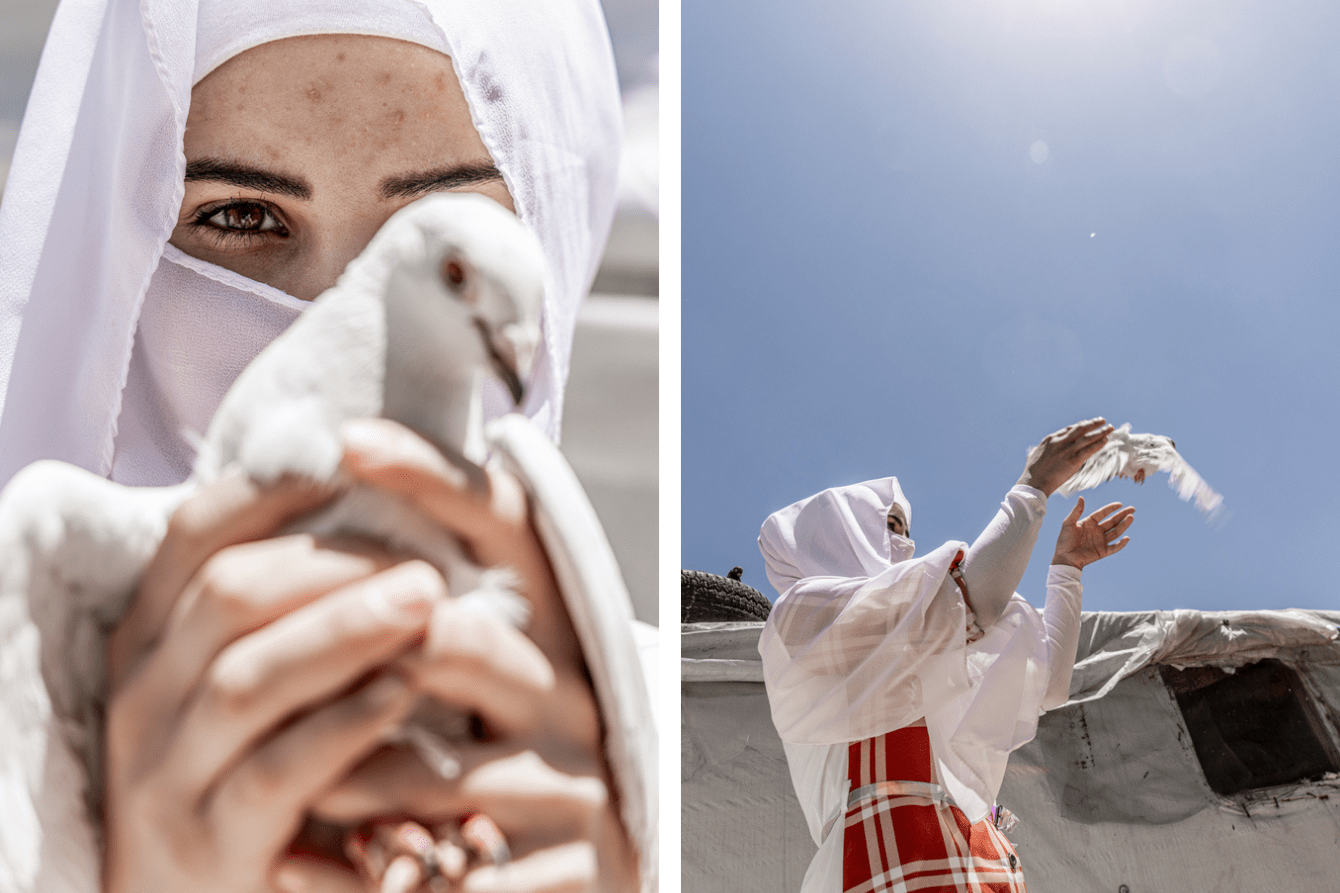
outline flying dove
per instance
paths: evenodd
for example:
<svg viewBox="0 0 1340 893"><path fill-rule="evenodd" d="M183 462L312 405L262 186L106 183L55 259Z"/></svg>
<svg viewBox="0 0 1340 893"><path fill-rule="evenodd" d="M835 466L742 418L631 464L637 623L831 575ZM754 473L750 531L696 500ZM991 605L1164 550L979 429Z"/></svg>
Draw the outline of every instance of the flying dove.
<svg viewBox="0 0 1340 893"><path fill-rule="evenodd" d="M347 419L384 416L411 428L474 473L489 450L531 493L536 527L548 552L610 724L607 750L616 778L624 777L625 818L643 852L654 852L654 792L644 782L655 765L652 725L631 634L631 611L613 555L577 480L553 444L526 418L513 414L483 426L482 391L498 382L518 406L539 344L544 265L540 244L517 217L483 195L443 194L419 200L393 215L339 280L245 369L224 398L199 447L193 476L182 485L162 488L126 488L65 463L46 461L27 466L0 494L0 800L7 804L0 842L0 891L64 888L73 876L97 883L99 850L85 800L96 791L106 642L166 531L169 516L183 500L236 464L261 483L290 473L339 484L340 426ZM511 571L474 566L453 538L378 490L344 484L347 490L331 507L292 529L372 535L419 555L444 572L450 591L480 609L524 625L529 604L514 591ZM422 723L410 722L404 737L430 765L451 759ZM614 679L611 666L634 668Z"/></svg>
<svg viewBox="0 0 1340 893"><path fill-rule="evenodd" d="M1216 517L1222 505L1222 496L1211 489L1187 462L1176 451L1174 441L1169 437L1150 434L1132 434L1127 423L1112 431L1103 447L1086 461L1079 471L1058 488L1060 495L1069 496L1078 491L1092 488L1115 477L1129 478L1141 485L1148 474L1160 471L1170 472L1170 485L1184 501L1194 499L1197 507L1211 518Z"/></svg>

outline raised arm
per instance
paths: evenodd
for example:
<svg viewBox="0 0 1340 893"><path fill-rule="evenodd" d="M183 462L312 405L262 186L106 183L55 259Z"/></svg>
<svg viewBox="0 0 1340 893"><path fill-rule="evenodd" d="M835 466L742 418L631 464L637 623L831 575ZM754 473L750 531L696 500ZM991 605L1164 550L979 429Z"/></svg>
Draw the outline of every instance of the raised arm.
<svg viewBox="0 0 1340 893"><path fill-rule="evenodd" d="M1048 576L1044 621L1050 670L1047 690L1041 706L1045 709L1053 709L1067 702L1079 636L1082 599L1081 569L1088 564L1116 553L1126 546L1130 538L1123 535L1133 522L1134 507L1122 508L1120 503L1110 503L1082 520L1084 501L1080 496L1075 506L1063 523Z"/></svg>
<svg viewBox="0 0 1340 893"><path fill-rule="evenodd" d="M1049 495L1078 470L1088 458L1102 446L1113 429L1100 417L1071 425L1050 435L1029 451L1025 468L1016 486L1009 491L999 511L968 551L962 568L970 605L981 628L989 627L999 619L1022 578L1038 536Z"/></svg>

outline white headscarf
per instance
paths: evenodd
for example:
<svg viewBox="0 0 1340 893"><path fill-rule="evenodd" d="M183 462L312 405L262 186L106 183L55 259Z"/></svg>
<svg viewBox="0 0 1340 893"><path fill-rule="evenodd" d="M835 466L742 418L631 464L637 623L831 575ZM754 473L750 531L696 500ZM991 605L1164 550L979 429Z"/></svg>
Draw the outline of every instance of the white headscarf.
<svg viewBox="0 0 1340 893"><path fill-rule="evenodd" d="M972 822L984 816L999 789L1009 752L1033 737L1047 678L1047 660L1041 616L1023 598L1014 595L1002 616L979 641L967 642L967 607L947 571L964 543L951 540L920 559L910 559L912 542L887 530L888 509L896 500L910 516L910 508L895 477L829 489L775 512L764 521L759 540L769 578L780 594L760 638L759 646L773 719L783 740L792 744L834 745L877 736L925 718L940 779Z"/></svg>
<svg viewBox="0 0 1340 893"><path fill-rule="evenodd" d="M892 562L886 516L894 502L903 508L908 526L911 522L911 505L900 489L896 476L829 489L793 504L771 515L764 523L759 540L770 582L781 594L805 576L872 577L886 570Z"/></svg>
<svg viewBox="0 0 1340 893"><path fill-rule="evenodd" d="M524 411L557 438L576 310L594 274L613 215L621 124L613 56L598 0L446 0L249 2L170 0L65 0L57 10L14 154L0 222L0 484L32 460L56 457L104 475L112 472L115 439L141 311L185 194L182 141L193 84L232 55L270 40L315 33L361 33L400 38L439 49L450 56L477 128L513 198L519 215L539 235L551 271L545 295L545 344L536 362ZM144 392L140 416L150 415L162 393ZM201 331L215 323L208 304L197 307ZM260 307L257 319L284 321L274 307ZM227 362L245 366L247 345Z"/></svg>

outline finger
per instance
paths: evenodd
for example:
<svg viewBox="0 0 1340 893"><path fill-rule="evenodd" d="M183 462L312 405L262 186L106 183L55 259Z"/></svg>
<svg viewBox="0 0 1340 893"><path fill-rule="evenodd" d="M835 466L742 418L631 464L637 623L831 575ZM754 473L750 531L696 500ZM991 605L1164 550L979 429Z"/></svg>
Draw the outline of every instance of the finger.
<svg viewBox="0 0 1340 893"><path fill-rule="evenodd" d="M314 800L311 809L313 816L325 823L348 827L356 826L371 817L391 815L409 815L432 816L450 814L455 802L460 779L446 779L428 767L409 745L396 743L376 751L355 767L329 790Z"/></svg>
<svg viewBox="0 0 1340 893"><path fill-rule="evenodd" d="M406 855L394 858L382 877L377 893L409 893L419 887L427 878L422 862L414 857Z"/></svg>
<svg viewBox="0 0 1340 893"><path fill-rule="evenodd" d="M578 835L585 837L593 833L609 801L609 790L593 766L590 774L572 774L558 770L533 751L528 750L484 762L461 778L460 791L464 811L483 813L495 821L516 851L521 853Z"/></svg>
<svg viewBox="0 0 1340 893"><path fill-rule="evenodd" d="M1114 430L1113 426L1100 417L1081 424L1076 430L1076 439L1082 441L1105 438Z"/></svg>
<svg viewBox="0 0 1340 893"><path fill-rule="evenodd" d="M126 670L128 661L158 635L180 592L210 556L224 547L273 535L293 520L327 502L334 495L330 487L287 477L264 489L238 470L228 473L183 503L170 519L165 539L145 572L134 601L112 637L109 653L113 680L119 680Z"/></svg>
<svg viewBox="0 0 1340 893"><path fill-rule="evenodd" d="M420 823L410 820L375 820L347 833L345 849L347 854L365 880L381 893L406 893L429 880L443 868L438 862L438 846L432 835ZM458 871L457 880L464 871Z"/></svg>
<svg viewBox="0 0 1340 893"><path fill-rule="evenodd" d="M1136 508L1132 506L1128 506L1110 517L1101 523L1100 526L1104 531L1109 532L1115 531L1118 526L1124 523L1128 523L1130 518L1132 518Z"/></svg>
<svg viewBox="0 0 1340 893"><path fill-rule="evenodd" d="M463 893L562 893L577 893L594 889L598 878L598 861L595 847L590 841L573 841L543 849L503 866L483 866L468 873L461 886Z"/></svg>
<svg viewBox="0 0 1340 893"><path fill-rule="evenodd" d="M1122 503L1118 502L1112 502L1096 510L1085 519L1085 523L1092 522L1099 525L1107 516L1122 508Z"/></svg>
<svg viewBox="0 0 1340 893"><path fill-rule="evenodd" d="M214 661L189 705L164 759L163 773L185 790L205 791L248 745L292 713L336 694L374 667L384 664L422 635L435 603L447 595L440 575L423 561L410 561L342 589L285 616L228 646Z"/></svg>
<svg viewBox="0 0 1340 893"><path fill-rule="evenodd" d="M1107 546L1106 556L1110 556L1122 550L1130 542L1130 538L1128 536L1123 538L1118 542Z"/></svg>
<svg viewBox="0 0 1340 893"><path fill-rule="evenodd" d="M407 659L406 666L422 691L451 706L479 714L494 731L510 737L531 730L537 719L542 703L555 689L555 674L548 660L532 641L508 623L461 606L458 602L446 601L435 607L424 648Z"/></svg>
<svg viewBox="0 0 1340 893"><path fill-rule="evenodd" d="M1101 450L1106 443L1113 429L1108 425L1093 433L1085 439L1078 442L1075 447L1075 458L1080 459L1086 459Z"/></svg>
<svg viewBox="0 0 1340 893"><path fill-rule="evenodd" d="M212 557L182 595L181 610L174 615L160 646L154 649L123 685L112 705L107 732L111 749L134 757L117 763L132 771L156 763L161 756L159 742L146 739L148 729L163 735L174 733L181 712L210 665L227 644L339 587L364 579L392 565L393 557L383 550L326 547L305 535L228 547Z"/></svg>
<svg viewBox="0 0 1340 893"><path fill-rule="evenodd" d="M313 802L311 813L323 822L340 825L356 825L373 815L447 816L481 812L496 820L516 853L588 832L608 803L609 792L601 776L602 768L594 766L584 773L559 771L532 751L487 744L464 746L461 759L466 768L458 781L446 781L430 771L409 751L399 747L378 750L331 790Z"/></svg>
<svg viewBox="0 0 1340 893"><path fill-rule="evenodd" d="M1109 540L1122 535L1129 529L1133 521L1134 513L1132 509L1110 533L1106 538Z"/></svg>
<svg viewBox="0 0 1340 893"><path fill-rule="evenodd" d="M1083 513L1085 503L1082 495L1077 497L1077 501L1075 505L1071 510L1064 522L1067 525L1073 525L1079 520Z"/></svg>
<svg viewBox="0 0 1340 893"><path fill-rule="evenodd" d="M176 714L208 666L227 644L311 602L333 590L367 578L394 565L396 558L388 551L357 542L322 543L309 536L300 535L229 547L212 556L186 587L159 646L145 660L139 672L126 682L122 700L148 718Z"/></svg>
<svg viewBox="0 0 1340 893"><path fill-rule="evenodd" d="M344 467L354 477L400 496L436 522L460 538L480 563L489 566L515 563L516 550L504 548L520 530L527 529L528 510L524 491L511 477L450 462L432 445L404 427L383 419L366 419L347 423L341 432L345 448Z"/></svg>
<svg viewBox="0 0 1340 893"><path fill-rule="evenodd" d="M381 744L404 720L414 705L415 694L404 679L393 673L380 674L350 694L298 720L237 763L217 787L206 806L212 826L218 828L230 845L244 852L262 853L279 851L298 831L308 802L345 775L354 763Z"/></svg>
<svg viewBox="0 0 1340 893"><path fill-rule="evenodd" d="M1059 439L1073 442L1081 439L1106 426L1106 421L1102 417L1098 417L1074 423L1059 431L1054 435Z"/></svg>
<svg viewBox="0 0 1340 893"><path fill-rule="evenodd" d="M315 857L287 856L279 863L272 877L272 885L278 893L366 893L365 886L356 875L344 867Z"/></svg>
<svg viewBox="0 0 1340 893"><path fill-rule="evenodd" d="M457 536L480 565L509 567L521 581L519 591L534 607L527 633L553 663L580 663L581 656L546 554L530 522L530 507L525 489L513 476L494 468L483 469L487 483L483 488L468 484L464 471L446 460L436 448L403 426L381 418L348 422L343 429L345 445L344 466L351 476L400 496L425 517Z"/></svg>

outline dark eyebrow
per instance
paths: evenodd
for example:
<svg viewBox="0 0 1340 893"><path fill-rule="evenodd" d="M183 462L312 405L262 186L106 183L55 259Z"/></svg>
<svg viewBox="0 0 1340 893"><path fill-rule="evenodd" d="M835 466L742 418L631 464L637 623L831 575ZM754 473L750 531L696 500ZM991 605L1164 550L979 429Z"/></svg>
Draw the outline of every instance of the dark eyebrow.
<svg viewBox="0 0 1340 893"><path fill-rule="evenodd" d="M380 185L381 194L385 199L402 198L415 198L429 193L500 180L503 176L492 163L453 166L402 176L385 178Z"/></svg>
<svg viewBox="0 0 1340 893"><path fill-rule="evenodd" d="M185 181L208 181L221 182L248 189L290 196L309 201L312 194L311 185L303 178L269 171L235 162L206 158L188 162L185 172Z"/></svg>

